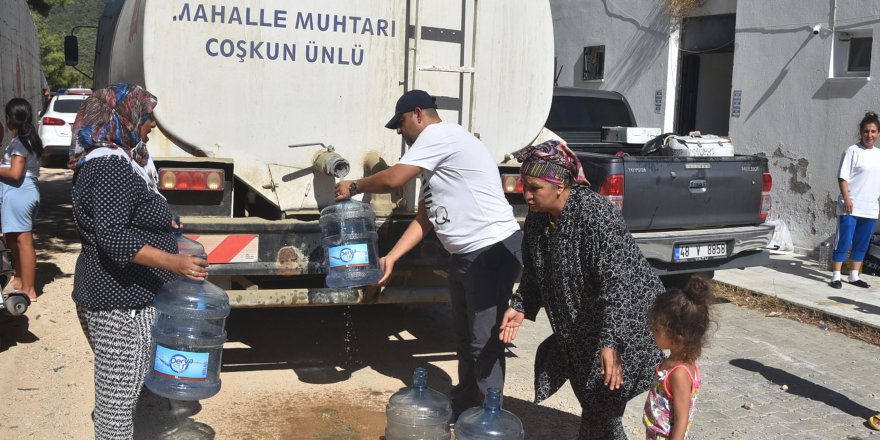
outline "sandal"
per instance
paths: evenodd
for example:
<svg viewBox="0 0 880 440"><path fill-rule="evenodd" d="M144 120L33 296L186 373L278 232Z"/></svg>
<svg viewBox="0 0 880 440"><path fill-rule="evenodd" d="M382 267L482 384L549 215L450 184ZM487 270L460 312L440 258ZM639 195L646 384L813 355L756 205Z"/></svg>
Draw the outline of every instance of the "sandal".
<svg viewBox="0 0 880 440"><path fill-rule="evenodd" d="M17 295L26 297L29 301L29 303L34 303L36 302L38 297L31 297L24 292L20 290L16 289L12 289L7 291L5 289L3 293L4 297L8 297L11 295Z"/></svg>
<svg viewBox="0 0 880 440"><path fill-rule="evenodd" d="M880 414L878 414L868 418L867 422L869 426L875 430L876 430L880 431Z"/></svg>

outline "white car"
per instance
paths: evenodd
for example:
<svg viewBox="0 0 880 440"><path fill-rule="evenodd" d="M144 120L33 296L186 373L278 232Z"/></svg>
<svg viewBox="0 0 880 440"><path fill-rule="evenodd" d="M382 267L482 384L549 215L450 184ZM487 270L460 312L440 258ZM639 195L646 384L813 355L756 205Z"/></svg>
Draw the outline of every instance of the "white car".
<svg viewBox="0 0 880 440"><path fill-rule="evenodd" d="M37 123L38 134L44 146L42 157L43 167L53 163L62 166L66 165L68 159L71 142L71 128L80 107L89 94L59 94L52 98L45 112Z"/></svg>

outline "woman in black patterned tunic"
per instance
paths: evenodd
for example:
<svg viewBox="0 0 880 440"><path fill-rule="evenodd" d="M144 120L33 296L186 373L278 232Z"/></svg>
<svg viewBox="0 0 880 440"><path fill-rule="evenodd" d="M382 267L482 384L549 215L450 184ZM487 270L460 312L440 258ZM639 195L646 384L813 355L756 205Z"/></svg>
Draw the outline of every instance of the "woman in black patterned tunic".
<svg viewBox="0 0 880 440"><path fill-rule="evenodd" d="M523 319L534 320L540 308L544 307L554 333L539 346L535 362L535 403L550 397L569 379L582 408L582 415L579 439L626 439L621 418L628 400L647 390L655 367L664 357L656 345L647 324L646 314L655 297L663 291L663 285L645 259L626 227L620 211L604 197L588 189L581 166L575 155L562 143L551 141L521 150L516 156L522 163L523 193L530 209L524 228L523 256L524 266L520 285L502 322L499 335L503 342L512 342Z"/></svg>

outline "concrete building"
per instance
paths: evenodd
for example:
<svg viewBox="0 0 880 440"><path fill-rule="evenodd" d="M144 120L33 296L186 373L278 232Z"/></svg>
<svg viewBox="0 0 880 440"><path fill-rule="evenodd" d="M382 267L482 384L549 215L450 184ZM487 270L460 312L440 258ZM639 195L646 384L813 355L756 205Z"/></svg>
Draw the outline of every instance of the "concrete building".
<svg viewBox="0 0 880 440"><path fill-rule="evenodd" d="M0 1L0 108L5 105L7 101L15 97L22 97L28 100L36 112L42 109L41 85L45 83L41 66L40 50L37 31L26 2L20 1ZM5 125L5 116L0 120L8 134L8 129ZM6 136L3 147L10 140Z"/></svg>
<svg viewBox="0 0 880 440"><path fill-rule="evenodd" d="M616 90L629 100L639 126L662 127L665 132L685 133L692 130L732 137L738 153L767 155L774 181L772 219L783 219L790 229L796 252L809 253L836 232L835 204L839 192L836 177L842 150L858 140L858 123L868 109L880 112L880 43L880 0L707 0L681 20L670 18L661 0L551 0L555 24L557 85Z"/></svg>

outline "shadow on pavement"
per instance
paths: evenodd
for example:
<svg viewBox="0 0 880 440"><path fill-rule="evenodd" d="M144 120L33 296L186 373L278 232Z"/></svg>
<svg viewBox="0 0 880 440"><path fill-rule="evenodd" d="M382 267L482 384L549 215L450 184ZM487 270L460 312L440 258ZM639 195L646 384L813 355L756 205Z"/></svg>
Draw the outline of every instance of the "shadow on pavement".
<svg viewBox="0 0 880 440"><path fill-rule="evenodd" d="M235 309L227 321L228 341L245 345L233 344L224 349L222 371L227 372L284 369L293 369L301 382L316 384L335 383L348 380L355 371L368 367L381 374L399 379L404 384L411 384L413 371L417 367L428 368L429 387L445 393L451 389L451 377L430 362L455 360L454 340L451 331L451 313L448 305L368 305L364 306L313 307L278 309Z"/></svg>
<svg viewBox="0 0 880 440"><path fill-rule="evenodd" d="M134 440L211 440L215 438L216 434L213 428L206 424L195 421L191 418L203 409L198 401L177 401L172 405L168 399L159 396L144 388L139 398L134 423Z"/></svg>
<svg viewBox="0 0 880 440"><path fill-rule="evenodd" d="M35 282L36 291L41 293L45 291L45 286L52 283L58 278L72 277L72 274L65 274L56 264L43 261L42 262L38 252L37 262L38 260L34 283Z"/></svg>
<svg viewBox="0 0 880 440"><path fill-rule="evenodd" d="M777 368L768 366L752 359L733 359L729 363L736 367L761 374L765 379L779 386L787 385L787 392L799 396L813 400L835 408L854 417L866 419L877 412L852 400L848 397L840 393Z"/></svg>
<svg viewBox="0 0 880 440"><path fill-rule="evenodd" d="M855 306L855 310L862 313L880 315L880 306L878 306L854 300L847 298L836 296L831 296L827 298L834 301L839 303L851 305Z"/></svg>
<svg viewBox="0 0 880 440"><path fill-rule="evenodd" d="M41 293L46 291L46 287L60 277L71 277L73 274L66 274L54 263L49 262L59 254L72 253L78 252L80 242L76 230L72 212L71 196L72 172L67 170L48 170L44 168L39 183L41 198L39 211L35 219L34 231L37 262L37 268L35 276L35 284L37 292Z"/></svg>
<svg viewBox="0 0 880 440"><path fill-rule="evenodd" d="M39 240L39 245L37 250L39 259L40 253L68 252L71 245L79 245L79 238L76 230L72 212L71 192L72 186L72 172L59 171L46 176L46 180L40 180L39 185L41 197L39 211L35 220L35 234L52 238L48 240Z"/></svg>
<svg viewBox="0 0 880 440"><path fill-rule="evenodd" d="M513 413L522 421L524 430L528 439L543 440L572 439L577 438L580 425L580 417L563 411L538 405L531 402L505 396L503 402L503 408Z"/></svg>
<svg viewBox="0 0 880 440"><path fill-rule="evenodd" d="M29 331L29 319L28 315L14 316L9 315L5 313L0 313L0 352L7 351L10 347L18 345L20 343L26 344L35 342L39 340L37 336Z"/></svg>
<svg viewBox="0 0 880 440"><path fill-rule="evenodd" d="M791 260L777 261L772 260L768 267L779 272L798 276L803 278L810 279L823 283L827 283L830 279L830 272L820 270L819 264L813 259L807 256L801 256L793 256Z"/></svg>

